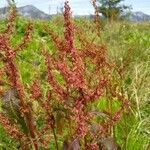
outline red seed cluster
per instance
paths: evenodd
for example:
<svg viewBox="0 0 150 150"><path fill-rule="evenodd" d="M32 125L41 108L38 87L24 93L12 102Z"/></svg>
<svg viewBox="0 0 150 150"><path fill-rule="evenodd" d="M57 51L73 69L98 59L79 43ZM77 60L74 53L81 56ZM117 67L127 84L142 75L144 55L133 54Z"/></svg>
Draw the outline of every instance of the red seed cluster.
<svg viewBox="0 0 150 150"><path fill-rule="evenodd" d="M96 144L87 144L86 148L84 149L87 150L99 150L99 146L95 143Z"/></svg>
<svg viewBox="0 0 150 150"><path fill-rule="evenodd" d="M10 14L7 20L8 24L7 22L7 27L5 31L4 32L4 33L9 35L10 34L14 31L15 21L17 14L17 12L16 7L12 6L14 7L11 7Z"/></svg>
<svg viewBox="0 0 150 150"><path fill-rule="evenodd" d="M15 124L11 124L11 123L8 118L1 113L0 114L0 124L2 124L8 134L16 139L21 140L19 139L27 140L27 139L26 135L21 132Z"/></svg>
<svg viewBox="0 0 150 150"><path fill-rule="evenodd" d="M24 36L21 43L17 45L17 48L16 46L15 51L21 50L26 47L27 43L29 43L29 42L31 39L31 35L33 28L33 24L32 23L28 23L28 24L25 30Z"/></svg>
<svg viewBox="0 0 150 150"><path fill-rule="evenodd" d="M35 127L33 121L32 115L28 106L25 99L26 96L25 95L24 86L22 82L21 81L20 73L16 64L16 53L15 49L12 45L10 38L15 29L15 25L16 11L17 13L16 7L12 7L11 9L12 9L11 13L7 21L6 31L0 33L0 49L2 53L1 53L4 58L4 71L7 77L9 84L12 88L16 89L18 95L19 101L20 110L23 117L29 129L29 133L32 139L35 139L36 134L35 131ZM30 37L29 39L30 33L32 28L30 24L27 27L24 38L22 44L18 44L16 49L18 50L18 48L20 49L25 47L26 43L29 42ZM36 149L37 145L35 140L35 143L33 142ZM7 124L7 122L3 122L3 118L0 118L2 122ZM8 129L11 129L10 126L8 126ZM14 131L15 130L10 131L13 133ZM13 127L12 129L14 129Z"/></svg>
<svg viewBox="0 0 150 150"><path fill-rule="evenodd" d="M54 43L57 50L55 54L50 54L48 49L44 44L42 51L45 60L47 80L45 85L47 85L45 89L41 91L41 85L43 82L34 79L30 87L30 90L27 90L21 79L21 75L16 62L16 58L18 51L24 49L32 38L31 33L33 29L33 24L29 23L26 28L24 35L20 43L18 43L16 47L13 47L11 43L10 36L14 29L14 22L16 14L14 7L12 13L9 18L6 31L0 33L0 53L5 61L3 61L4 69L0 73L5 75L11 88L13 88L17 91L19 102L19 109L21 114L24 119L29 131L25 135L14 125L10 124L9 120L2 114L0 114L0 122L12 137L18 138L24 138L28 137L28 141L24 145L30 145L32 141L32 144L35 150L38 150L40 144L47 146L50 139L51 133L53 133L53 138L55 141L56 147L58 150L57 128L58 122L64 120L63 124L70 134L68 138L74 138L83 141L85 150L98 150L99 148L96 142L99 138L108 136L111 128L120 119L123 112L130 105L122 92L121 94L113 87L113 78L110 74L114 71L117 71L120 76L123 77L123 71L125 67L121 68L114 64L108 59L106 45L97 45L94 40L89 41L86 36L75 27L71 14L71 10L67 0L64 6L64 27L63 38L59 36L45 25L44 28L48 33ZM116 98L121 101L121 105L116 112L109 112L107 117L97 122L97 132L92 132L90 129L95 119L95 115L91 113L92 107L92 103L101 100L102 96L108 98ZM32 101L29 99L39 99L38 106L41 110L44 120L42 129L37 132L36 121L34 117L38 117L32 108ZM76 35L80 42L80 48L75 45ZM6 85L4 81L0 78L0 86ZM58 80L56 73L62 77L62 82ZM93 0L93 5L97 10L96 2L97 1ZM98 18L98 12L96 11L96 18ZM27 94L31 94L32 95L28 97Z"/></svg>
<svg viewBox="0 0 150 150"><path fill-rule="evenodd" d="M30 88L30 90L32 95L31 98L36 99L40 98L42 95L41 88L40 87L40 83L36 80L34 81L33 82Z"/></svg>
<svg viewBox="0 0 150 150"><path fill-rule="evenodd" d="M71 51L74 47L74 27L71 20L71 14L70 10L71 10L69 5L68 2L69 1L66 1L64 7L65 11L64 12L64 29L65 29L64 33L64 37L67 43L70 50Z"/></svg>

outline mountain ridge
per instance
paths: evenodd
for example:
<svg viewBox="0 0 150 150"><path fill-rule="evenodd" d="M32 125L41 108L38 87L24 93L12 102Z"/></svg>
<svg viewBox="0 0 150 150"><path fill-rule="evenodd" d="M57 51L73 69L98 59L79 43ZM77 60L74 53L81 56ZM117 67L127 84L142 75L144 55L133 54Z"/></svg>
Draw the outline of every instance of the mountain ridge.
<svg viewBox="0 0 150 150"><path fill-rule="evenodd" d="M17 7L18 13L23 16L28 18L37 19L49 19L50 17L50 15L49 15L37 8L33 5L24 5L26 6ZM8 7L3 7L1 8L0 9L0 17L1 19L6 17L8 13Z"/></svg>
<svg viewBox="0 0 150 150"><path fill-rule="evenodd" d="M20 15L22 15L22 16L34 19L49 19L53 16L57 14L50 15L44 12L37 8L33 5L26 5L24 6L18 7L17 9ZM150 21L150 15L146 14L142 12L138 11L139 12L131 12L130 17L129 15L129 20L132 21ZM8 12L8 8L7 7L4 7L0 8L0 19L5 18L7 16ZM91 15L76 15L73 17L82 17L87 16L85 17L91 18Z"/></svg>
<svg viewBox="0 0 150 150"><path fill-rule="evenodd" d="M132 13L129 18L129 19L133 21L148 21L149 20L150 22L150 15L146 14L141 11L135 11L137 12L132 12Z"/></svg>

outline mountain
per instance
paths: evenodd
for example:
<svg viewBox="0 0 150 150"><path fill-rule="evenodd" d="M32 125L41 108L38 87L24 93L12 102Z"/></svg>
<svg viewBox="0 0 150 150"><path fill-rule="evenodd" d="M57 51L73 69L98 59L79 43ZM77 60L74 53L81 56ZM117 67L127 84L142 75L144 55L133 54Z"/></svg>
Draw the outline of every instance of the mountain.
<svg viewBox="0 0 150 150"><path fill-rule="evenodd" d="M34 19L46 19L50 18L50 16L42 11L38 9L32 5L25 5L27 6L19 7L18 9L19 13L24 16L26 17L30 17Z"/></svg>
<svg viewBox="0 0 150 150"><path fill-rule="evenodd" d="M120 16L124 18L124 16L127 20L135 22L146 21L150 21L150 15L148 15L142 12L131 12L131 13L126 15L125 13L123 16ZM76 15L73 17L78 18L84 18L91 19L95 16L93 15ZM105 17L101 16L102 19L105 19Z"/></svg>
<svg viewBox="0 0 150 150"><path fill-rule="evenodd" d="M55 15L49 15L35 7L36 6L30 5L25 5L27 6L19 7L17 8L20 15L21 15L25 17L36 19L48 19L52 17L53 16ZM132 21L147 21L149 20L150 22L150 15L148 15L142 12L131 12L130 17L129 15L129 20ZM2 7L4 8L0 8L0 19L3 18L5 18L7 14L8 10L7 12L8 8L6 7ZM92 15L75 15L74 17L76 18L85 17L89 19L93 18L92 17Z"/></svg>
<svg viewBox="0 0 150 150"><path fill-rule="evenodd" d="M17 9L20 15L24 16L25 17L36 19L49 19L50 17L51 16L38 9L34 6L32 5L25 5L27 6L19 7ZM8 12L8 8L6 7L2 7L4 8L0 8L0 18L5 18Z"/></svg>
<svg viewBox="0 0 150 150"><path fill-rule="evenodd" d="M142 12L132 12L129 18L129 20L134 21L150 21L150 15L148 15Z"/></svg>
<svg viewBox="0 0 150 150"><path fill-rule="evenodd" d="M129 14L125 14L122 16L120 17L124 17L123 16L129 20L130 21L136 22L143 21L150 21L150 15L146 14L142 12L132 12ZM91 19L95 16L93 15L76 15L73 17L78 18L84 18ZM105 19L105 17L101 16L101 18ZM125 17L126 16L128 17Z"/></svg>
<svg viewBox="0 0 150 150"><path fill-rule="evenodd" d="M7 7L2 7L4 8L0 8L0 19L5 18L7 13Z"/></svg>

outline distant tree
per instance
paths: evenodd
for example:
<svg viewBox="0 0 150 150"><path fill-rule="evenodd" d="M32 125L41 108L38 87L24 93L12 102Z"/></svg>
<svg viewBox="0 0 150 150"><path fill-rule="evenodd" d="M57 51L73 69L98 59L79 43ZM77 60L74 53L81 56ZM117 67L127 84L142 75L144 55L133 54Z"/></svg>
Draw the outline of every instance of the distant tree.
<svg viewBox="0 0 150 150"><path fill-rule="evenodd" d="M6 0L9 6L15 6L15 0Z"/></svg>
<svg viewBox="0 0 150 150"><path fill-rule="evenodd" d="M13 0L6 0L9 5L13 4L14 3L16 2Z"/></svg>
<svg viewBox="0 0 150 150"><path fill-rule="evenodd" d="M125 0L97 0L99 10L99 14L100 13L106 18L111 21L112 20L114 20L120 17L122 13L126 10L130 8L129 6L119 4L123 1Z"/></svg>

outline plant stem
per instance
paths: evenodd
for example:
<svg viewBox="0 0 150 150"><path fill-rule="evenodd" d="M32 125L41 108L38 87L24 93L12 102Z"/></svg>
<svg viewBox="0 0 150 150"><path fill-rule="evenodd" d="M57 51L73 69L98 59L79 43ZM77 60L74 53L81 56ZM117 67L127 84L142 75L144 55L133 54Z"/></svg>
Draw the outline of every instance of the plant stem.
<svg viewBox="0 0 150 150"><path fill-rule="evenodd" d="M59 150L57 139L57 138L54 128L52 128L53 133L55 142L56 150Z"/></svg>

